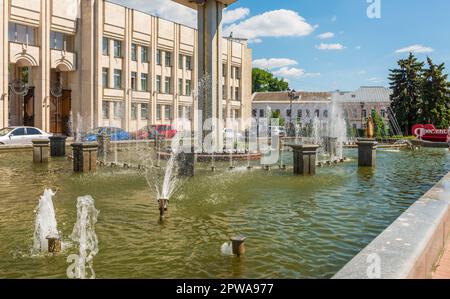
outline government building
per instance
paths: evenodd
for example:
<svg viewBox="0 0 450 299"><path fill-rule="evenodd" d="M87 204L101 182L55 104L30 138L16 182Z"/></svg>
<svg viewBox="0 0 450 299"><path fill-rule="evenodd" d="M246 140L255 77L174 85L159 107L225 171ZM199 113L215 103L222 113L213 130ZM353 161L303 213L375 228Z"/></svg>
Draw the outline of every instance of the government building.
<svg viewBox="0 0 450 299"><path fill-rule="evenodd" d="M87 130L102 126L119 127L128 131L135 131L147 125L160 124L170 124L177 126L177 118L196 119L197 110L199 73L198 30L135 10L102 0L0 0L1 29L0 38L2 45L0 49L0 123L1 127L26 125L35 126L52 133L71 135L77 128ZM222 119L238 119L242 122L251 117L251 91L252 53L245 40L222 37L221 50L220 64L221 80L212 79L212 84L219 93L216 98L220 104Z"/></svg>

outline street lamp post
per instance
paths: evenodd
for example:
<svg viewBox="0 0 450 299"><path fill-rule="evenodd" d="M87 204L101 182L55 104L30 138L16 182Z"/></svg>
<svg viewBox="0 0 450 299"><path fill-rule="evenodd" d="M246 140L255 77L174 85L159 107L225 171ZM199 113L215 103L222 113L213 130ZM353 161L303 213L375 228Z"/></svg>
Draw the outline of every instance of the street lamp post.
<svg viewBox="0 0 450 299"><path fill-rule="evenodd" d="M292 89L288 89L288 96L290 100L289 121L289 135L290 137L293 136L292 133L293 124L292 123L292 115L293 101L297 98L295 89L291 90Z"/></svg>

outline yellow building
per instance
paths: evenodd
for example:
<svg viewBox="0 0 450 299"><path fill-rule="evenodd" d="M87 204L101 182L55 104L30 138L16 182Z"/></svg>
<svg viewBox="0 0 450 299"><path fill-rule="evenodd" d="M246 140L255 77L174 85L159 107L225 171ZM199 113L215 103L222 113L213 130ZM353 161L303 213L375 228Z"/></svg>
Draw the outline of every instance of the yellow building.
<svg viewBox="0 0 450 299"><path fill-rule="evenodd" d="M148 124L177 124L175 119L183 117L189 118L196 117L192 106L198 99L196 90L198 81L198 33L195 29L102 0L0 0L1 29L0 40L3 45L0 49L0 126L32 125L53 133L71 133L78 127L83 130L101 126L117 126L129 131L137 130ZM222 82L214 82L222 93L217 96L223 107L222 119L237 118L245 120L251 118L251 89L252 53L245 41L223 37L221 49Z"/></svg>

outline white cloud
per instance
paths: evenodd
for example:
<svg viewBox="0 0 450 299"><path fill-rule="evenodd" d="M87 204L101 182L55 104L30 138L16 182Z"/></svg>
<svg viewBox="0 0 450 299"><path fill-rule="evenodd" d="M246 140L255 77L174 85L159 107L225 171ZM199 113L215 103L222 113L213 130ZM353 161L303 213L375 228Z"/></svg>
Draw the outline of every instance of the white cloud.
<svg viewBox="0 0 450 299"><path fill-rule="evenodd" d="M399 53L407 53L411 52L416 53L430 53L434 51L434 49L430 47L423 46L423 45L416 44L411 46L399 49L394 52Z"/></svg>
<svg viewBox="0 0 450 299"><path fill-rule="evenodd" d="M299 64L298 63L298 62L294 60L286 58L273 58L267 59L263 58L265 59L257 59L253 61L253 66L258 68L265 69L271 69L285 67L295 65Z"/></svg>
<svg viewBox="0 0 450 299"><path fill-rule="evenodd" d="M344 50L346 47L341 44L338 43L334 44L328 44L322 43L318 46L316 46L317 49L322 50Z"/></svg>
<svg viewBox="0 0 450 299"><path fill-rule="evenodd" d="M306 73L305 70L298 68L294 68L284 67L273 72L274 75L279 76L285 78L292 78L317 77L321 75L320 73Z"/></svg>
<svg viewBox="0 0 450 299"><path fill-rule="evenodd" d="M232 31L236 37L246 38L250 40L260 39L263 37L277 37L300 36L306 36L311 34L315 29L315 27L306 22L307 21L296 12L291 10L280 9L266 12L262 14L254 16L239 23L230 25L224 29L224 35L229 35Z"/></svg>
<svg viewBox="0 0 450 299"><path fill-rule="evenodd" d="M365 81L367 81L371 83L376 84L382 83L386 80L384 78L378 77L371 77L373 78L369 78Z"/></svg>
<svg viewBox="0 0 450 299"><path fill-rule="evenodd" d="M225 10L223 16L223 24L230 24L245 18L250 14L250 10L247 8L235 8L237 9L229 10Z"/></svg>
<svg viewBox="0 0 450 299"><path fill-rule="evenodd" d="M329 39L334 37L335 35L335 34L331 32L327 32L325 33L319 34L317 37L320 39Z"/></svg>

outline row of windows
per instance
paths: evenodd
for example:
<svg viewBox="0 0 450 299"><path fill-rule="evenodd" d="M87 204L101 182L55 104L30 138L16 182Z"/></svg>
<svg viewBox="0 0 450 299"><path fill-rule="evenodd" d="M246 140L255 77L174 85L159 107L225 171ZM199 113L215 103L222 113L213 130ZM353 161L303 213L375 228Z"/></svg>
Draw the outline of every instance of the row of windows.
<svg viewBox="0 0 450 299"><path fill-rule="evenodd" d="M236 79L240 80L241 78L241 71L240 67L231 66L231 77L232 79ZM223 66L222 73L223 77L227 77L227 65L225 64L223 64L222 68Z"/></svg>
<svg viewBox="0 0 450 299"><path fill-rule="evenodd" d="M240 88L238 87L230 87L230 98L231 100L240 101L241 97L240 96ZM222 88L222 97L223 99L227 99L227 89L225 85L223 85Z"/></svg>
<svg viewBox="0 0 450 299"><path fill-rule="evenodd" d="M124 112L123 103L119 102L103 101L102 104L102 115L103 119L109 119L113 118L116 120L120 120L124 117ZM131 103L131 120L137 120L138 116L138 110L140 110L140 116L141 120L149 120L149 104L145 103ZM110 107L112 102L113 108L113 115L111 115Z"/></svg>
<svg viewBox="0 0 450 299"><path fill-rule="evenodd" d="M258 113L260 117L265 117L266 113L264 109L253 109L253 117L258 117ZM297 110L297 117L303 117L303 111L304 110L301 109ZM311 112L308 108L307 110L306 108L305 113L306 118L310 118L311 116ZM367 110L363 109L361 115L362 118L367 118ZM386 116L386 111L383 109L381 109L380 112L381 117L385 118ZM322 114L324 118L328 118L328 110L323 110ZM318 109L314 111L314 116L316 117L320 117L320 109L319 111ZM357 110L353 108L352 113L353 118L357 118ZM291 115L291 110L287 108L286 113L286 114L289 118ZM349 112L345 111L345 116L348 117L348 113ZM280 113L280 109L273 110L279 113ZM372 109L372 112L377 111L374 109Z"/></svg>
<svg viewBox="0 0 450 299"><path fill-rule="evenodd" d="M10 42L20 43L27 44L33 46L37 46L37 28L30 26L14 23L9 23L8 28L8 37ZM50 49L63 50L73 52L74 50L74 36L59 32L55 31L50 31Z"/></svg>

